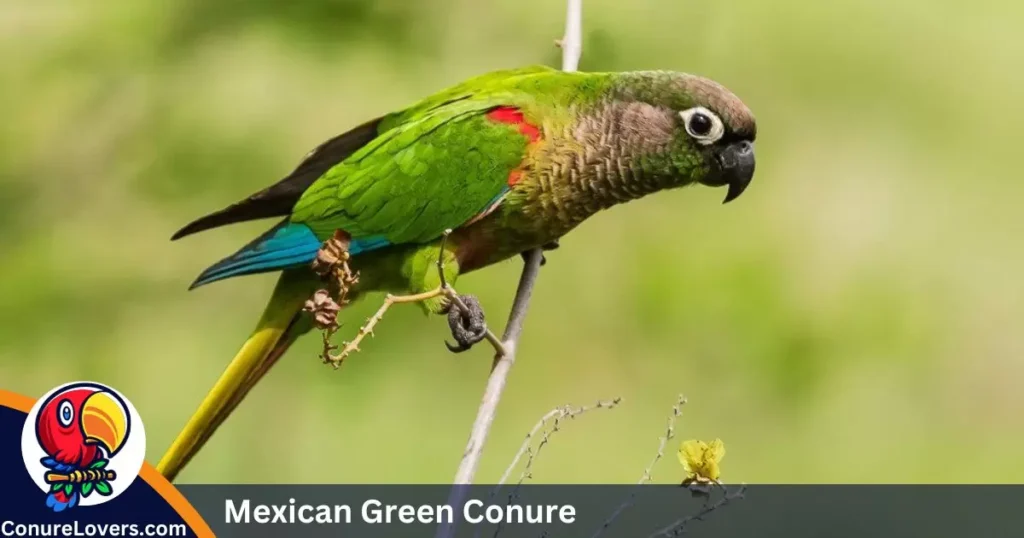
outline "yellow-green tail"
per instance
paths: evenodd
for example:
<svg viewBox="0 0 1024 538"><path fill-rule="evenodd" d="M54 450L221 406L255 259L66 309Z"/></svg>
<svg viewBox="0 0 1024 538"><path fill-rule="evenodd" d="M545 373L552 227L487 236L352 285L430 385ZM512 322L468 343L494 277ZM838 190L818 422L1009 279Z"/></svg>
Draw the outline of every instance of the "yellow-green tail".
<svg viewBox="0 0 1024 538"><path fill-rule="evenodd" d="M309 330L310 326L300 315L304 302L312 295L318 283L314 274L306 268L301 270L285 271L277 283L272 296L255 330L232 360L158 464L157 470L169 480L173 480L203 446L249 392L286 351L299 336Z"/></svg>

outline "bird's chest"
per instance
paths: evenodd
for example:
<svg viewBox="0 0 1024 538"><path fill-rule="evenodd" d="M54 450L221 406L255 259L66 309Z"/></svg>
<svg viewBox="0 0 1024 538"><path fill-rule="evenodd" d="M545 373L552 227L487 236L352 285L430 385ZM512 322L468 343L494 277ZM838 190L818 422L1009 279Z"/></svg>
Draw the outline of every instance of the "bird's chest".
<svg viewBox="0 0 1024 538"><path fill-rule="evenodd" d="M574 228L596 209L578 194L571 183L572 159L565 157L556 162L549 153L525 160L519 172L519 181L510 191L503 202L490 213L472 224L456 231L453 238L459 246L458 253L463 273L495 263L556 240Z"/></svg>
<svg viewBox="0 0 1024 538"><path fill-rule="evenodd" d="M499 262L555 240L564 233L559 227L547 225L529 217L521 208L514 205L500 207L488 216L469 226L453 232L452 240L458 245L457 253L461 273L469 272Z"/></svg>
<svg viewBox="0 0 1024 538"><path fill-rule="evenodd" d="M516 180L506 198L493 212L456 232L454 239L458 241L460 263L464 271L473 270L508 258L558 239L601 210L641 196L656 189L632 155L615 144L612 136L602 137L572 128L552 129L546 126L543 141L536 144L514 172Z"/></svg>

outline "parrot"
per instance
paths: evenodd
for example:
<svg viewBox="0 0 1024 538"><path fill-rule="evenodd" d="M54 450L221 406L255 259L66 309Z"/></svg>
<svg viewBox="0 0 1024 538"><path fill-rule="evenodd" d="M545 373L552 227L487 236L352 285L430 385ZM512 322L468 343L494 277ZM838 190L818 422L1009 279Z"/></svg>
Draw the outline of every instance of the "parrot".
<svg viewBox="0 0 1024 538"><path fill-rule="evenodd" d="M47 506L57 513L74 507L79 503L79 495L88 496L94 491L104 496L112 494L110 481L116 478L116 473L106 468L110 460L124 445L130 429L130 416L125 405L117 395L97 386L80 384L65 389L51 396L42 405L36 421L36 434L39 445L47 455L40 461L48 470L45 479L51 487L46 500Z"/></svg>
<svg viewBox="0 0 1024 538"><path fill-rule="evenodd" d="M370 292L424 293L460 276L538 248L555 249L561 237L601 210L663 190L693 185L728 188L723 204L739 198L753 179L756 124L751 110L732 92L709 78L674 71L564 72L543 65L495 71L468 79L402 109L368 121L317 146L282 180L236 203L191 222L174 234L172 240L221 226L258 219L282 219L263 234L200 274L190 289L232 277L267 272L281 273L257 326L156 466L171 481L293 342L314 327L302 308L322 283L311 267L324 243L339 231L347 233L351 267L360 277L347 296L352 301ZM463 295L468 312L450 307L442 296L421 303L427 313L447 315L460 351L483 339L486 331L478 301ZM460 332L452 319L469 325Z"/></svg>

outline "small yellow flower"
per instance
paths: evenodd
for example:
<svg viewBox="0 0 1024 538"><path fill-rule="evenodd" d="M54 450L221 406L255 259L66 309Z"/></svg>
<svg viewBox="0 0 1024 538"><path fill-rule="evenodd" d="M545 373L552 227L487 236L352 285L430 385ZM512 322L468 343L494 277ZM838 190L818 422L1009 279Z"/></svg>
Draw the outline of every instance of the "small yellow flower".
<svg viewBox="0 0 1024 538"><path fill-rule="evenodd" d="M709 444L703 441L693 440L687 440L682 443L678 452L679 461L683 465L686 475L682 484L699 483L706 484L719 481L720 472L719 464L725 454L724 444L720 439L716 439Z"/></svg>

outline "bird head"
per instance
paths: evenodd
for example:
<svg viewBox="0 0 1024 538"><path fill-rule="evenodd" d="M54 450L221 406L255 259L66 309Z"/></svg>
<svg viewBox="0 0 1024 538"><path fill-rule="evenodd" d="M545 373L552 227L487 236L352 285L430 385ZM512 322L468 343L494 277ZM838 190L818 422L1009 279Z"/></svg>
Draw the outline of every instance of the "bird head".
<svg viewBox="0 0 1024 538"><path fill-rule="evenodd" d="M74 386L50 396L41 409L37 418L36 431L41 446L48 455L63 463L78 465L87 464L95 460L100 450L104 451L107 457L113 456L121 449L127 437L129 426L129 414L125 405L117 395L96 386Z"/></svg>
<svg viewBox="0 0 1024 538"><path fill-rule="evenodd" d="M639 134L648 148L656 148L652 160L658 163L664 173L675 176L678 185L697 183L714 187L729 186L724 203L734 200L745 191L752 180L755 166L754 146L756 123L752 112L738 97L717 82L698 76L664 71L626 73L616 88L616 98L623 101L643 104L643 112L627 115L625 128Z"/></svg>

